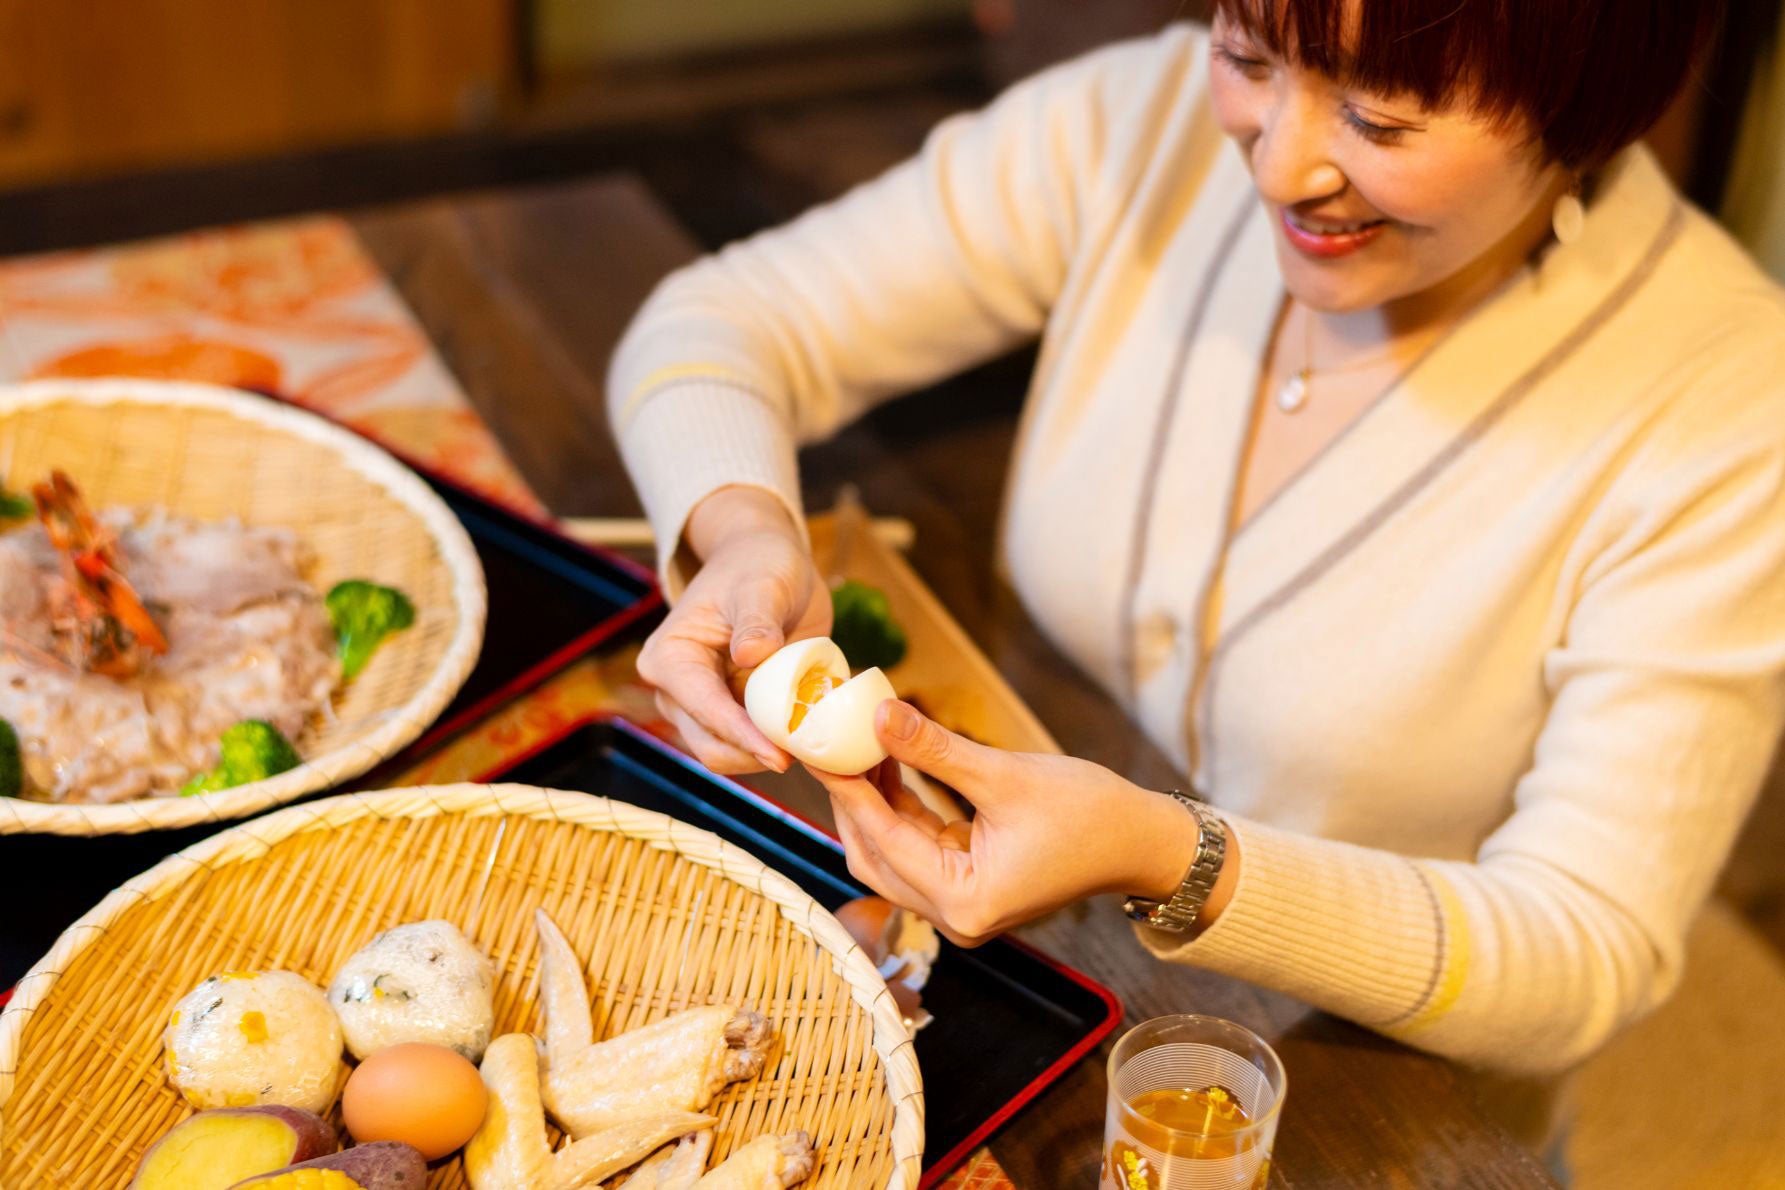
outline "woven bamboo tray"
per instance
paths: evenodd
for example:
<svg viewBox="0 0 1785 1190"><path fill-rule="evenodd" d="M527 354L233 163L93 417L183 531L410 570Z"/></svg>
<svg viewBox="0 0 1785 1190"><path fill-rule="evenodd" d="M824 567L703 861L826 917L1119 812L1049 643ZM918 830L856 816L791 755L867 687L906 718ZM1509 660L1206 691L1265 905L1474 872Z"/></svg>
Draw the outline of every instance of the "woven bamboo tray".
<svg viewBox="0 0 1785 1190"><path fill-rule="evenodd" d="M636 1028L689 1005L736 1001L768 1014L783 1038L760 1078L731 1086L710 1109L718 1116L714 1161L759 1133L804 1128L813 1135L819 1161L807 1188L917 1187L923 1139L923 1101L916 1059L886 985L836 920L787 879L716 836L659 814L597 797L516 786L459 785L340 796L294 807L233 827L172 857L118 889L71 928L20 983L13 1004L0 1017L0 1185L12 1190L121 1187L148 1146L189 1112L163 1073L160 1037L173 1001L203 979L224 970L286 968L325 985L343 960L379 930L407 921L442 917L457 924L497 964L497 1032L541 1031L534 909L544 906L583 957L600 1035ZM457 1157L433 1173L431 1187L463 1187L466 1180Z"/></svg>
<svg viewBox="0 0 1785 1190"><path fill-rule="evenodd" d="M203 796L151 798L109 805L52 804L0 798L0 833L41 832L76 835L138 832L244 817L359 775L418 737L449 703L477 661L487 601L482 571L469 537L448 508L420 479L382 450L321 418L263 398L212 386L134 381L50 381L0 388L0 459L11 481L28 484L61 467L81 485L93 507L159 507L194 518L290 527L308 543L318 560L312 579L322 590L343 578L366 577L402 589L418 607L416 626L391 638L360 675L335 695L332 714L296 742L306 763L273 779Z"/></svg>

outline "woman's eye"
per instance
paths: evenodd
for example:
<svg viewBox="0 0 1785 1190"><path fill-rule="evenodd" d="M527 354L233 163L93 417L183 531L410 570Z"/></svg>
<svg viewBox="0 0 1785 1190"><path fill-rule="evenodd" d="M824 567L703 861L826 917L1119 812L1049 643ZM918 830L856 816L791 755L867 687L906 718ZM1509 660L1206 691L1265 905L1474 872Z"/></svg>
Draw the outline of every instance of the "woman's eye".
<svg viewBox="0 0 1785 1190"><path fill-rule="evenodd" d="M1216 57L1225 65L1250 79L1262 79L1268 72L1270 65L1261 59L1247 56L1224 46L1216 47Z"/></svg>
<svg viewBox="0 0 1785 1190"><path fill-rule="evenodd" d="M1405 128L1378 124L1365 119L1348 107L1345 111L1345 119L1357 133L1369 141L1380 144L1397 144L1409 130Z"/></svg>

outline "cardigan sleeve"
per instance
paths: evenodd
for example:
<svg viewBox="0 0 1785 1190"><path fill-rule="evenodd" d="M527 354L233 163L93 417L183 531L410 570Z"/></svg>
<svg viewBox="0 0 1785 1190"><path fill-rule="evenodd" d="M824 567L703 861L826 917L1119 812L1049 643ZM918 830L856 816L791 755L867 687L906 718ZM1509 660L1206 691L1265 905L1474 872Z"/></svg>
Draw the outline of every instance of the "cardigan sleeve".
<svg viewBox="0 0 1785 1190"><path fill-rule="evenodd" d="M1677 983L1688 927L1707 896L1774 755L1785 713L1785 403L1785 351L1773 351L1738 377L1750 391L1774 389L1764 400L1684 402L1609 499L1561 641L1549 652L1541 676L1551 703L1529 767L1513 791L1514 810L1468 863L1417 859L1228 819L1242 859L1235 896L1215 925L1188 943L1143 929L1140 940L1158 955L1269 985L1416 1046L1496 1070L1547 1075L1578 1063L1621 1027L1656 1006Z"/></svg>
<svg viewBox="0 0 1785 1190"><path fill-rule="evenodd" d="M1094 212L1119 204L1121 164L1108 142L1122 138L1135 104L1171 102L1169 92L1197 84L1201 33L1186 27L1170 36L1108 48L1020 83L984 110L941 123L916 158L789 224L724 249L668 277L650 297L624 336L609 370L608 412L618 443L653 526L670 594L680 589L676 546L693 505L721 486L749 483L773 491L800 517L795 445L820 438L879 402L990 359L1038 335L1065 282L1073 251Z"/></svg>

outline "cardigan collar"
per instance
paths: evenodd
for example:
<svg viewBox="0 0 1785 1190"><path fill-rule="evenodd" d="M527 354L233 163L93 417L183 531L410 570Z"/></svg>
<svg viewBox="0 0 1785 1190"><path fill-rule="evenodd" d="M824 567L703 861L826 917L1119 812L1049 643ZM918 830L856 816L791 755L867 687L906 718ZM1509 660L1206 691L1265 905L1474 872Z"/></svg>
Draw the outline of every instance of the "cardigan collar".
<svg viewBox="0 0 1785 1190"><path fill-rule="evenodd" d="M1647 150L1635 145L1608 165L1577 242L1555 246L1505 284L1241 526L1205 580L1203 598L1220 601L1212 651L1193 686L1186 726L1197 778L1205 776L1207 715L1222 655L1258 623L1297 597L1425 488L1598 328L1641 283L1683 222L1680 200ZM1183 391L1216 441L1198 459L1209 466L1195 486L1232 494L1271 329L1284 295L1265 209L1249 194L1252 209L1209 293L1208 342L1191 349Z"/></svg>
<svg viewBox="0 0 1785 1190"><path fill-rule="evenodd" d="M1623 153L1607 170L1578 241L1551 250L1504 285L1244 524L1231 542L1223 583L1222 636L1312 579L1432 480L1542 377L1583 343L1660 245L1678 226L1679 200L1647 150L1637 147ZM1284 296L1268 235L1249 231L1239 240L1217 303L1219 331L1248 337L1247 368L1230 367L1228 375L1193 379L1191 391L1251 408L1274 315ZM1234 452L1225 477L1231 490L1241 457ZM1252 222L1268 223L1261 205Z"/></svg>

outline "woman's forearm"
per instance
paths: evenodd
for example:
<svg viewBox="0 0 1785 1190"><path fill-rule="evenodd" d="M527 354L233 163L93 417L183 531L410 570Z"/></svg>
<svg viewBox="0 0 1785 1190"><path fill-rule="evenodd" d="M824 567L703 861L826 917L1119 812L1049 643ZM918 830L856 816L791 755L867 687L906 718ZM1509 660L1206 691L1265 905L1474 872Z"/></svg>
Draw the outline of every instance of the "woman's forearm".
<svg viewBox="0 0 1785 1190"><path fill-rule="evenodd" d="M1138 937L1154 954L1269 986L1423 1049L1501 1070L1541 1074L1565 1068L1585 1056L1621 1025L1651 1007L1669 988L1678 958L1653 942L1636 920L1604 898L1541 862L1508 856L1481 863L1415 861L1399 855L1235 821L1229 836L1246 854L1245 865L1213 923L1191 938L1140 928Z"/></svg>
<svg viewBox="0 0 1785 1190"><path fill-rule="evenodd" d="M607 385L609 422L663 550L665 585L673 592L685 577L672 562L694 504L728 483L766 487L799 508L795 444L822 438L876 403L972 367L1038 335L1063 286L1082 226L1115 188L1102 181L1108 140L1082 113L1119 103L1146 54L1127 49L1059 67L1019 85L985 111L953 118L932 134L920 156L796 220L702 259L665 278L639 312L614 354Z"/></svg>

